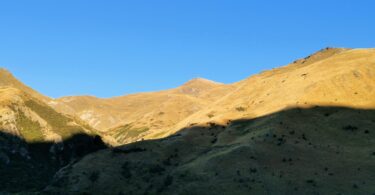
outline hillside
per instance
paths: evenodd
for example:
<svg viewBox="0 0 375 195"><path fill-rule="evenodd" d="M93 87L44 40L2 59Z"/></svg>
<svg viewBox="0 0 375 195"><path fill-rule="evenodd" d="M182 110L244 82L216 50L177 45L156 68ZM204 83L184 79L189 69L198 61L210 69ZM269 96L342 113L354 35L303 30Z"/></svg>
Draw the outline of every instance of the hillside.
<svg viewBox="0 0 375 195"><path fill-rule="evenodd" d="M4 132L21 137L29 142L41 142L45 141L58 142L73 136L75 134L84 133L92 135L95 135L95 130L84 123L69 116L61 114L57 112L42 102L19 90L14 88L0 88L0 102L1 110L0 117L1 115L0 127Z"/></svg>
<svg viewBox="0 0 375 195"><path fill-rule="evenodd" d="M226 85L200 78L192 80L177 88L158 92L143 93L105 99L88 96L65 97L50 101L49 105L63 113L74 115L94 127L100 130L107 141L113 145L119 145L145 139L156 139L170 135L187 126L213 121L217 123L224 123L228 120L244 118L252 118L272 113L290 107L301 107L315 105L331 105L344 106L355 102L356 106L367 105L371 99L368 93L375 94L369 89L373 82L370 68L373 63L374 49L359 49L325 48L305 58L297 60L287 66L263 72L236 83ZM360 89L353 91L360 84Z"/></svg>
<svg viewBox="0 0 375 195"><path fill-rule="evenodd" d="M36 97L41 97L31 90L25 90L26 92L20 90L26 88L16 88L7 86L9 87L0 87L0 188L0 193L27 191L25 192L39 191L46 185L53 176L57 170L71 162L80 158L86 154L106 147L97 136L96 131L81 121L69 116L61 114L57 112ZM27 93L31 91L31 95Z"/></svg>
<svg viewBox="0 0 375 195"><path fill-rule="evenodd" d="M65 97L50 101L49 105L63 113L74 115L85 121L92 126L100 130L107 141L114 145L129 143L138 140L151 133L156 133L162 130L171 128L179 122L194 113L204 108L212 102L220 98L225 93L233 89L228 86L201 78L197 78L192 80L177 88L158 92L143 93L124 96L106 99L102 99L89 96ZM209 93L214 90L216 93ZM133 132L128 134L126 132Z"/></svg>
<svg viewBox="0 0 375 195"><path fill-rule="evenodd" d="M373 194L375 183L375 136L375 49L340 49L328 48L320 51L304 59L298 60L287 66L260 73L242 81L228 85L232 89L172 127L144 136L145 141L134 143L111 149L103 150L92 154L58 172L46 191L54 193L60 192L126 194L306 194ZM125 134L131 126L122 126ZM161 139L155 139L164 136L169 136Z"/></svg>
<svg viewBox="0 0 375 195"><path fill-rule="evenodd" d="M371 108L375 106L374 98L375 94L374 85L375 87L375 49L344 49L326 48L304 59L298 60L293 63L283 67L263 72L231 85L236 89L224 97L203 109L195 113L176 125L174 129L166 130L166 134L172 134L180 129L193 124L199 124L207 122L207 120L222 124L229 120L245 118L249 119L266 115L291 107L309 107L317 105L326 106L346 106L358 108ZM149 135L150 139L155 135Z"/></svg>
<svg viewBox="0 0 375 195"><path fill-rule="evenodd" d="M91 154L75 164L59 172L51 185L47 188L48 192L57 192L129 194L283 194L372 194L375 190L375 162L374 147L375 111L337 107L316 107L307 109L299 108L294 108L251 120L240 120L231 122L224 126L211 124L207 127L193 127L182 130L174 135L164 139L140 142Z"/></svg>

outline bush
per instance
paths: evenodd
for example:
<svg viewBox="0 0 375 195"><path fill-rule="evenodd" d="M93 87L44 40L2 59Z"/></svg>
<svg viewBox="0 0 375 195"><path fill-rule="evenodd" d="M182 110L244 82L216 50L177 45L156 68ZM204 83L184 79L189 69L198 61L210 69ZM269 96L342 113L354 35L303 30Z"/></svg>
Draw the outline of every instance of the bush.
<svg viewBox="0 0 375 195"><path fill-rule="evenodd" d="M238 112L242 112L246 111L246 108L245 108L241 106L240 107L236 107L236 109Z"/></svg>
<svg viewBox="0 0 375 195"><path fill-rule="evenodd" d="M161 167L163 166L157 165L152 165L154 166L150 167L149 172L153 174L159 174L159 175L163 173L164 171L165 173L165 168Z"/></svg>
<svg viewBox="0 0 375 195"><path fill-rule="evenodd" d="M358 127L350 125L346 125L348 126L344 126L343 129L343 130L352 131L358 130Z"/></svg>
<svg viewBox="0 0 375 195"><path fill-rule="evenodd" d="M164 185L165 187L170 186L173 182L173 177L169 175L165 178L164 183Z"/></svg>
<svg viewBox="0 0 375 195"><path fill-rule="evenodd" d="M97 181L99 179L100 173L101 172L95 171L93 172L92 172L89 178L93 183Z"/></svg>
<svg viewBox="0 0 375 195"><path fill-rule="evenodd" d="M132 147L134 148L125 148L127 149L120 148L116 148L112 149L112 152L115 153L121 153L126 154L133 153L137 153L146 151L146 149L137 147Z"/></svg>

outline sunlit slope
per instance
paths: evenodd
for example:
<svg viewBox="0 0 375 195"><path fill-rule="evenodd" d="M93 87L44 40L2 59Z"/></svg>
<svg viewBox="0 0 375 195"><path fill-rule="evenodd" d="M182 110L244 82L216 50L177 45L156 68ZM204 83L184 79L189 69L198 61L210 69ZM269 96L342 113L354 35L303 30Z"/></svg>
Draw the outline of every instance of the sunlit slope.
<svg viewBox="0 0 375 195"><path fill-rule="evenodd" d="M63 113L74 114L94 127L106 132L103 136L114 145L145 139L151 139L164 137L177 131L182 128L211 121L224 123L228 120L243 118L252 118L268 114L289 107L301 107L319 105L331 105L361 107L373 107L372 98L374 94L374 59L375 53L374 49L357 49L325 48L305 58L297 60L286 66L263 72L236 83L225 85L202 79L194 79L175 89L149 93L143 93L106 99L101 99L89 96L79 97L67 97L51 101L50 105Z"/></svg>
<svg viewBox="0 0 375 195"><path fill-rule="evenodd" d="M105 99L102 99L89 96L66 97L51 101L49 104L60 112L70 114L74 114L92 126L99 129L103 132L106 132L102 135L111 140L113 144L128 143L133 141L140 140L147 134L156 133L163 129L169 129L192 114L206 107L233 89L232 87L204 79L199 78L192 80L177 88L163 91L137 94ZM147 129L147 131L132 133L133 129ZM126 132L123 127L128 127L132 125L132 128L124 128L128 130ZM136 136L126 136L128 133ZM210 93L211 90L216 93Z"/></svg>
<svg viewBox="0 0 375 195"><path fill-rule="evenodd" d="M18 89L30 95L35 98L44 102L47 102L51 100L49 97L43 95L31 88L27 86L18 80L8 71L6 69L0 68L0 87L10 87Z"/></svg>
<svg viewBox="0 0 375 195"><path fill-rule="evenodd" d="M203 123L210 121L224 123L228 120L243 118L253 118L269 114L290 107L307 107L316 105L335 106L347 106L357 108L374 108L375 104L374 100L375 94L375 49L324 49L303 60L299 60L287 66L263 72L242 81L233 84L235 90L217 101L182 121L171 133L189 125ZM319 56L323 57L319 60Z"/></svg>
<svg viewBox="0 0 375 195"><path fill-rule="evenodd" d="M42 142L46 141L55 142L59 142L76 134L83 133L92 135L96 132L80 120L61 114L57 112L41 101L26 93L25 93L18 89L9 87L0 87L0 131L6 133L19 137L29 142Z"/></svg>

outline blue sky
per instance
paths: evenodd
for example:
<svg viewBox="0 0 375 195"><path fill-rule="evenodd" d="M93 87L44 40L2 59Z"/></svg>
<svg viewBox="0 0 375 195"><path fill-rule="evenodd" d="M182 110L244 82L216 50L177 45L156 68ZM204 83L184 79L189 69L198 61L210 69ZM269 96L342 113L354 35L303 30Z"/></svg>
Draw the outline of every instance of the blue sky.
<svg viewBox="0 0 375 195"><path fill-rule="evenodd" d="M328 46L335 47L374 47L375 39L375 1L318 0L292 1L285 0L281 1L219 0L123 0L100 1L88 0L40 1L16 0L0 2L0 66L5 67L23 82L44 94L53 97L88 94L103 97L109 97L138 92L159 90L175 87L195 77L202 77L221 82L228 83L237 81L264 70L280 66Z"/></svg>

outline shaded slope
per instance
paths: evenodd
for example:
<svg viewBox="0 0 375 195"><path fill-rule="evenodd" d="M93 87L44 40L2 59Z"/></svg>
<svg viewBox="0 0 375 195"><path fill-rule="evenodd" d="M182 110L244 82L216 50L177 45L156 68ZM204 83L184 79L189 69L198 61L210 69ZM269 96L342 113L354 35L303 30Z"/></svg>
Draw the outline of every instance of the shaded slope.
<svg viewBox="0 0 375 195"><path fill-rule="evenodd" d="M19 137L10 134L4 133L0 130L0 193L23 193L27 194L40 192L47 185L58 170L70 163L78 160L85 155L106 147L99 137L91 136L84 134L76 134L60 143L48 142L34 142L30 143Z"/></svg>
<svg viewBox="0 0 375 195"><path fill-rule="evenodd" d="M326 194L371 194L375 192L375 136L375 110L356 109L340 107L314 107L312 108L295 108L254 119L233 121L224 126L211 123L204 127L199 126L181 130L176 134L164 139L140 142L113 149L101 151L90 155L77 163L62 170L57 174L54 183L47 188L49 192L57 192L127 194L161 193L166 194Z"/></svg>

